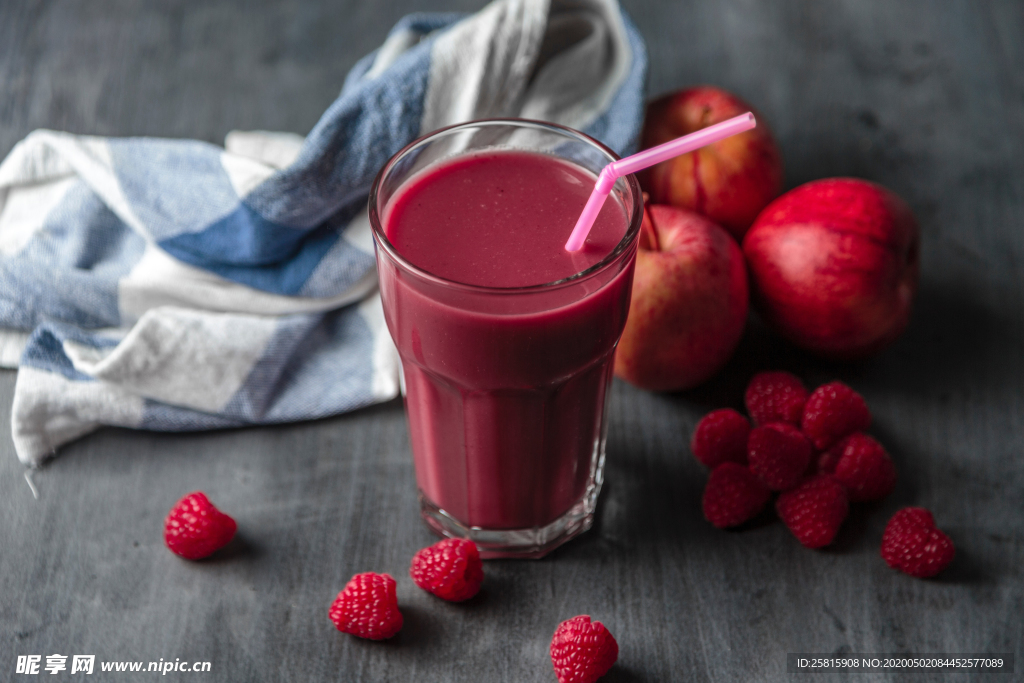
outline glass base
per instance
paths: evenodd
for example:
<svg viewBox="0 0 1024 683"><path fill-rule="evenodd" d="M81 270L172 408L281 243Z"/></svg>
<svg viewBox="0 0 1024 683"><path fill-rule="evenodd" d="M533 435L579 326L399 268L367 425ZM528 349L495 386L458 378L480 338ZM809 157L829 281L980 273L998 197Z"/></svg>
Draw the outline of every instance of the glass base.
<svg viewBox="0 0 1024 683"><path fill-rule="evenodd" d="M591 528L603 477L597 476L592 479L583 496L564 514L546 526L522 529L488 529L465 525L452 517L442 509L432 503L421 491L419 496L421 515L428 527L441 536L452 538L464 538L472 540L477 544L482 558L487 559L507 558L518 559L539 559L566 542Z"/></svg>

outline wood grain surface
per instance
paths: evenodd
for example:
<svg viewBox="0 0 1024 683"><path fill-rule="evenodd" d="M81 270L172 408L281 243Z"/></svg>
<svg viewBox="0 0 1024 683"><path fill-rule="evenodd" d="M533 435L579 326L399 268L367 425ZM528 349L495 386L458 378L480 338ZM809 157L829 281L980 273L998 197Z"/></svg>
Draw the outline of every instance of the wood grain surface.
<svg viewBox="0 0 1024 683"><path fill-rule="evenodd" d="M835 680L1024 680L1024 134L1024 6L1018 0L961 2L833 0L802 2L622 0L649 43L649 94L709 82L737 92L761 111L782 144L788 187L819 177L851 174L885 184L908 200L923 228L922 283L910 328L896 344L871 360L845 366L821 362L782 342L753 320L736 356L721 375L697 391L659 396L615 383L611 404L607 481L594 530L539 562L487 562L484 591L466 605L445 604L414 587L406 571L413 552L434 540L418 518L408 437L399 401L333 419L276 428L173 435L106 429L71 445L33 477L41 498L34 500L10 442L8 417L16 374L0 372L0 680L13 680L18 654L95 654L98 660L210 660L210 674L169 674L167 680L254 681L554 681L546 648L558 621L584 612L607 624L622 652L607 681L787 681L786 653L1016 653L1016 674L836 675ZM0 3L0 156L32 130L41 127L91 134L190 137L220 143L231 129L308 131L336 95L351 64L379 44L398 17L417 10L476 10L481 2L162 0L6 0ZM901 473L896 492L882 503L856 509L832 548L805 550L771 514L739 532L717 532L700 515L700 497L706 474L689 453L688 439L699 416L716 406L740 406L743 387L755 369L789 368L813 384L839 377L864 394L876 417L872 432L889 448ZM958 546L957 559L939 579L922 581L891 571L878 556L882 528L894 510L910 504L927 506ZM394 574L407 625L391 643L366 642L337 633L326 617L329 603L353 573L371 570ZM190 564L171 555L161 543L162 518L176 499L199 488L239 521L239 538L213 560ZM127 673L96 680L135 680Z"/></svg>

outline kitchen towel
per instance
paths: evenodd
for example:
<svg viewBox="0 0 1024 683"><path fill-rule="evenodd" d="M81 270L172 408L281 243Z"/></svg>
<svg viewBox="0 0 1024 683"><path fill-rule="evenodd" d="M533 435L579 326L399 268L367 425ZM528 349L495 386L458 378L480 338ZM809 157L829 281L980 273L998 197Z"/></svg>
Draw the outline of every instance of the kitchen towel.
<svg viewBox="0 0 1024 683"><path fill-rule="evenodd" d="M552 121L585 131L624 155L634 150L642 121L646 55L642 38L614 0L496 0L474 15L416 14L401 19L378 49L360 60L349 73L340 94L308 135L233 131L223 148L199 141L146 138L103 138L37 130L15 146L0 166L0 365L19 368L12 409L12 434L19 459L37 467L62 445L104 425L164 431L196 430L314 419L392 399L399 393L398 358L384 324L365 203L373 177L389 157L418 136L447 125L480 118L519 117Z"/></svg>

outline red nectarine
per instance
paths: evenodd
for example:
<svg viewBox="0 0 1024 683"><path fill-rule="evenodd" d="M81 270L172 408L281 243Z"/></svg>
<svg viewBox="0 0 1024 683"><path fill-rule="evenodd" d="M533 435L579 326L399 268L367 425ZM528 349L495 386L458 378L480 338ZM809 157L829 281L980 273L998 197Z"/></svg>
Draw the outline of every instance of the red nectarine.
<svg viewBox="0 0 1024 683"><path fill-rule="evenodd" d="M757 115L757 127L660 164L639 174L640 182L655 204L670 204L696 211L727 229L737 240L741 240L758 213L782 191L783 173L781 157L764 117ZM708 86L688 89L661 97L648 105L642 136L642 147L649 148L751 110L749 105L726 91Z"/></svg>
<svg viewBox="0 0 1024 683"><path fill-rule="evenodd" d="M739 246L726 231L703 216L677 207L655 205L648 207L638 249L630 308L625 328L616 351L614 369L618 376L641 388L652 390L679 390L696 386L716 373L730 357L742 335L748 308L747 274Z"/></svg>
<svg viewBox="0 0 1024 683"><path fill-rule="evenodd" d="M748 263L755 306L768 323L799 346L828 357L855 359L876 351L893 341L906 327L917 285L919 266L919 227L909 208L896 194L876 184L852 178L836 178L813 181L792 190L771 203L758 217L743 241L743 251Z"/></svg>

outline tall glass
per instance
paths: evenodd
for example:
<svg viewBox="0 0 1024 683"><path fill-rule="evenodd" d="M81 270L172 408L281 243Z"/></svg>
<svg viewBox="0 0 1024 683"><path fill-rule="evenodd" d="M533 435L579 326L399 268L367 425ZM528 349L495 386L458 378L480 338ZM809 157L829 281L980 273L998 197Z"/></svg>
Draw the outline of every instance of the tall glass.
<svg viewBox="0 0 1024 683"><path fill-rule="evenodd" d="M525 287L503 288L468 285L425 272L398 253L387 237L388 203L402 184L439 161L483 149L512 149L542 152L572 162L595 174L617 157L611 150L580 132L551 124L521 120L489 120L456 125L430 134L410 144L386 164L373 183L369 204L385 318L402 360L406 406L422 515L428 526L444 536L474 539L484 557L539 557L590 527L603 478L606 431L605 416L614 350L626 321L642 210L641 190L633 176L618 180L609 199L620 203L627 224L616 248L597 264L562 280ZM551 227L569 234L573 225Z"/></svg>

